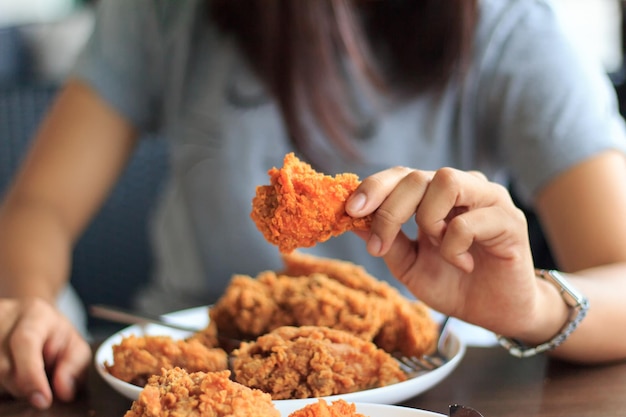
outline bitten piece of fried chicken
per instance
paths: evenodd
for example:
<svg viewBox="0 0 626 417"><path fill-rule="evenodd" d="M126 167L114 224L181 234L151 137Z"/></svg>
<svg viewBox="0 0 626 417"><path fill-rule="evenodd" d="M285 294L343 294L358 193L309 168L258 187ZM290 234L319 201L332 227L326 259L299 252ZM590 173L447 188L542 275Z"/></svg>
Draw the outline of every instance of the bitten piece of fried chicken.
<svg viewBox="0 0 626 417"><path fill-rule="evenodd" d="M274 167L268 171L270 178L270 185L260 186L256 188L256 195L253 199L251 217L268 242L278 246L281 253L288 253L300 247L311 247L332 237L354 229L366 230L371 222L371 216L360 218L354 218L348 215L345 210L346 200L355 190L360 183L358 176L348 173L331 176L316 172L310 165L298 159L292 152L284 157L283 167L279 169Z"/></svg>
<svg viewBox="0 0 626 417"><path fill-rule="evenodd" d="M174 368L169 370L164 370L162 374L152 376L140 394L137 400L133 402L131 408L126 412L125 417L274 417L280 417L280 413L275 407L269 395L258 390L248 388L229 379L230 371L214 372L194 372L190 373L180 368Z"/></svg>
<svg viewBox="0 0 626 417"><path fill-rule="evenodd" d="M321 326L282 326L252 342L246 342L233 352L233 371L236 381L249 387L259 389L270 394L274 400L318 397L347 393L384 386L406 380L407 376L400 368L398 363L392 356L375 345L345 331L332 329Z"/></svg>

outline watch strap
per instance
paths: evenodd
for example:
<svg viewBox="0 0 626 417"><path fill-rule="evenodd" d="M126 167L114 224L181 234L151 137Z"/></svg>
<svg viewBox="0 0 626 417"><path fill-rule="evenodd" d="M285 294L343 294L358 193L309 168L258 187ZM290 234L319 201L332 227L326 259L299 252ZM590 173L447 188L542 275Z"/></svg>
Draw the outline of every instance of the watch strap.
<svg viewBox="0 0 626 417"><path fill-rule="evenodd" d="M560 272L554 270L536 269L536 276L549 282L558 289L561 296L570 309L570 314L567 322L561 329L558 334L548 341L532 347L526 345L518 340L497 335L497 339L500 345L509 351L511 355L521 358L530 357L540 353L552 350L562 344L574 331L579 325L586 315L589 308L589 304L588 299L569 283Z"/></svg>

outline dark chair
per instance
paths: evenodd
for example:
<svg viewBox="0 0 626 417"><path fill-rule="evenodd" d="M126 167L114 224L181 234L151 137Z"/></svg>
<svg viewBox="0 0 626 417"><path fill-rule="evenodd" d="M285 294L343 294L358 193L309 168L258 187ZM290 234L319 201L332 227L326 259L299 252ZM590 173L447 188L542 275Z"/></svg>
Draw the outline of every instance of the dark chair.
<svg viewBox="0 0 626 417"><path fill-rule="evenodd" d="M159 192L167 167L167 147L163 139L156 137L148 137L142 140L125 172L108 199L75 247L71 276L71 281L85 305L105 303L127 308L140 286L148 280L152 262L147 233L147 226L154 202ZM57 86L32 83L15 83L11 85L0 86L0 195L4 193L12 178L43 115L57 90ZM105 324L97 319L89 319L89 329Z"/></svg>

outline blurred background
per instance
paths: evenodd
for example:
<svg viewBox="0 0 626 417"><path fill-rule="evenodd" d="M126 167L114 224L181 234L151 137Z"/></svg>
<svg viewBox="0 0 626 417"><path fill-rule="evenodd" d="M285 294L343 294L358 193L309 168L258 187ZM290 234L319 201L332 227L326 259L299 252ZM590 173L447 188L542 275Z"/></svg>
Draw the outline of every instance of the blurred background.
<svg viewBox="0 0 626 417"><path fill-rule="evenodd" d="M96 0L0 0L0 80L4 82L36 77L45 80L58 81L66 75L77 53L87 38L93 23L93 10ZM609 73L617 75L622 71L624 37L622 27L624 0L547 0L552 2L560 15L564 27L576 45L591 59L598 60Z"/></svg>
<svg viewBox="0 0 626 417"><path fill-rule="evenodd" d="M95 0L0 0L0 196L4 193L45 111L57 90L69 73L79 51L86 41L93 27ZM141 142L130 165L109 199L80 241L75 251L72 273L72 284L84 304L106 303L128 308L137 289L149 277L151 262L146 229L151 209L167 170L167 145L162 138L152 137ZM567 33L589 60L594 60L610 75L619 97L623 115L626 108L626 78L624 68L624 0L552 0ZM531 219L531 241L535 237L535 248L542 245L541 232L532 221L532 212L527 212ZM548 248L537 252L546 257L538 262L548 268L551 262ZM101 322L90 318L89 327L94 330L105 325Z"/></svg>
<svg viewBox="0 0 626 417"><path fill-rule="evenodd" d="M37 80L43 82L59 82L66 76L77 54L90 33L93 23L93 2L80 0L0 0L0 79L4 84Z"/></svg>
<svg viewBox="0 0 626 417"><path fill-rule="evenodd" d="M597 60L611 74L621 72L624 47L622 26L624 1L620 0L551 0L555 7L561 19L561 23L570 36L573 42L591 59Z"/></svg>
<svg viewBox="0 0 626 417"><path fill-rule="evenodd" d="M30 141L55 94L70 72L78 53L87 40L93 27L95 1L83 0L0 0L0 196L4 193L22 159ZM163 138L149 137L141 141L132 160L107 201L78 243L74 253L72 269L72 286L79 298L70 292L60 300L60 305L70 317L81 317L74 313L81 303L88 305L100 303L129 307L138 288L148 279L152 262L147 229L151 211L167 169L167 147ZM119 326L88 317L87 324L93 334L108 333Z"/></svg>

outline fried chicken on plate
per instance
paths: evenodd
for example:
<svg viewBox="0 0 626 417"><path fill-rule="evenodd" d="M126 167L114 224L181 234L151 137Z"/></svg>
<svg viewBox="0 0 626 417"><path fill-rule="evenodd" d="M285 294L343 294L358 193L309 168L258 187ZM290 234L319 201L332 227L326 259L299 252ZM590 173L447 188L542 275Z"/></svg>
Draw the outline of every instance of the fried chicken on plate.
<svg viewBox="0 0 626 417"><path fill-rule="evenodd" d="M368 274L365 269L350 262L295 253L284 256L286 267L283 272L266 271L254 278L242 275L234 276L223 295L210 310L211 322L215 324L220 334L228 337L251 340L278 327L287 325L294 326L310 325L323 326L347 331L367 341L371 341L388 352L399 351L408 356L420 356L434 350L437 334L437 327L427 306L420 302L406 298L398 290Z"/></svg>
<svg viewBox="0 0 626 417"><path fill-rule="evenodd" d="M375 295L379 298L379 302L387 305L389 315L385 319L373 341L379 346L389 352L399 351L408 356L420 356L431 352L435 347L437 335L437 325L430 314L429 308L422 302L408 299L395 288L371 275L360 265L345 261L318 257L297 252L282 255L285 268L281 273L291 276L309 275L314 273L323 274L349 288L360 291L371 296Z"/></svg>
<svg viewBox="0 0 626 417"><path fill-rule="evenodd" d="M306 405L302 408L290 413L288 417L368 417L356 412L356 405L353 403L349 403L341 399L334 401L329 405L325 400L321 399L318 402Z"/></svg>
<svg viewBox="0 0 626 417"><path fill-rule="evenodd" d="M254 278L242 275L234 276L223 295L211 310L211 320L216 323L219 333L224 336L237 339L251 340L280 326L320 325L348 331L366 340L372 340L391 312L387 304L378 302L378 298L346 287L322 274L314 274L310 276L294 277L279 275L272 271L267 271Z"/></svg>
<svg viewBox="0 0 626 417"><path fill-rule="evenodd" d="M280 417L280 413L275 407L269 394L246 387L230 380L230 371L214 372L188 372L180 368L174 368L167 370L163 370L162 374L152 376L131 407L126 413L124 417Z"/></svg>
<svg viewBox="0 0 626 417"><path fill-rule="evenodd" d="M400 368L398 362L390 355L370 342L366 341L347 332L320 326L283 326L261 336L253 342L245 342L233 352L232 366L235 380L243 385L261 390L270 394L274 400L318 397L349 393L388 385L406 380L407 376Z"/></svg>
<svg viewBox="0 0 626 417"><path fill-rule="evenodd" d="M300 247L311 247L332 237L337 236L349 230L357 229L366 230L371 222L371 216L364 218L354 218L345 213L345 202L361 182L355 174L347 173L331 176L316 172L310 165L298 159L292 152L284 157L283 167L279 169L275 167L269 170L270 185L259 186L253 199L251 217L268 242L277 245L281 253L288 253Z"/></svg>
<svg viewBox="0 0 626 417"><path fill-rule="evenodd" d="M219 371L228 369L228 357L225 351L219 348L212 348L205 345L199 340L175 340L168 336L137 336L131 335L126 337L118 344L113 346L113 364L105 364L107 371L116 378L143 387L151 376L160 373L162 369L171 369L177 367L183 368L190 372L199 371Z"/></svg>
<svg viewBox="0 0 626 417"><path fill-rule="evenodd" d="M437 327L426 305L403 296L398 290L368 274L364 268L349 262L293 252L282 256L286 265L283 271L264 271L255 278L244 275L235 275L219 300L207 310L210 318L208 326L183 340L175 340L168 336L129 336L113 347L113 364L104 363L110 375L142 387L151 375L158 375L162 369L182 368L189 372L228 370L229 358L224 349L215 346L225 338L252 341L239 354L239 377L278 396L303 395L321 396L363 389L379 384L392 383L397 364L383 365L383 359L396 352L409 356L420 356L431 352L436 345ZM268 368L271 354L251 354L253 345L257 350L269 345L285 354L281 361L299 359L304 361L287 373L291 364L275 363L271 378L262 385L257 381ZM296 375L306 382L299 388L291 386ZM370 364L386 375L368 374ZM318 364L314 366L310 355L317 355ZM345 367L348 362L360 369ZM339 332L345 336L336 337L332 331ZM312 331L317 328L328 329Z"/></svg>

